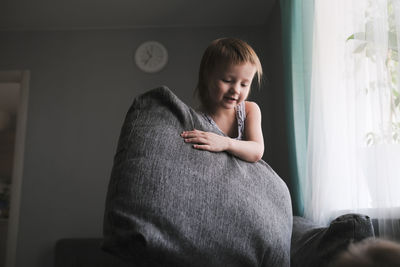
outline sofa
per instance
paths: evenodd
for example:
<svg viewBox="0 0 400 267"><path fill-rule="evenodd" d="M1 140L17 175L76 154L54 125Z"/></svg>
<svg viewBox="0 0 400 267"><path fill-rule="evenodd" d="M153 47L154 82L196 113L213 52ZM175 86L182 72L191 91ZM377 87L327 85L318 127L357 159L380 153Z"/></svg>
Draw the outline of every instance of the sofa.
<svg viewBox="0 0 400 267"><path fill-rule="evenodd" d="M301 217L293 216L293 229L291 241L291 266L296 267L320 267L327 266L335 257L339 253L344 250L351 243L358 242L368 237L374 236L374 230L370 218L367 216L359 214L347 214L337 218L331 222L329 226L325 227L316 224L311 221ZM102 250L101 246L104 238L96 237L98 238L71 238L61 239L56 242L55 249L55 267L129 267L136 266Z"/></svg>

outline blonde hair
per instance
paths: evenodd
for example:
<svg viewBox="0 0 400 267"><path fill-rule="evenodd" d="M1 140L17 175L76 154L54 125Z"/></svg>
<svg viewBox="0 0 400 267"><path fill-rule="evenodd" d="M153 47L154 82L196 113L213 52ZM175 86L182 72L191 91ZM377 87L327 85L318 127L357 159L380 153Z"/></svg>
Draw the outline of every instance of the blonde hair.
<svg viewBox="0 0 400 267"><path fill-rule="evenodd" d="M215 40L208 46L203 55L200 65L198 83L195 91L201 103L204 105L209 101L208 96L208 83L210 75L219 64L232 64L237 65L245 63L249 63L255 66L258 85L260 86L262 77L262 67L259 59L252 47L244 41L236 38L221 38Z"/></svg>

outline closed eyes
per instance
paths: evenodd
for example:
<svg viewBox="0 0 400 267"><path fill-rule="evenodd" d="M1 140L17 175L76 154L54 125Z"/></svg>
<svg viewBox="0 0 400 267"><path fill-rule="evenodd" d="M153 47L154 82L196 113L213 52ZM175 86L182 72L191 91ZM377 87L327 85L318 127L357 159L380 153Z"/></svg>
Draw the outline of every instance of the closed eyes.
<svg viewBox="0 0 400 267"><path fill-rule="evenodd" d="M234 80L224 79L220 79L225 83L234 83L235 81ZM241 83L241 86L243 87L247 87L250 85L246 83Z"/></svg>

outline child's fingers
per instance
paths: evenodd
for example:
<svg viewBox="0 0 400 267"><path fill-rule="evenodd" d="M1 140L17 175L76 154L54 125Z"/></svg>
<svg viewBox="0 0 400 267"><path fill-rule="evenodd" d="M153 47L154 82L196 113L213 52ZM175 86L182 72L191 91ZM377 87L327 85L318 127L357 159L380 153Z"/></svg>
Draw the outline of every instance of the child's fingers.
<svg viewBox="0 0 400 267"><path fill-rule="evenodd" d="M186 133L182 135L182 137L187 138L193 138L197 136L197 134L193 133Z"/></svg>
<svg viewBox="0 0 400 267"><path fill-rule="evenodd" d="M193 132L184 132L180 135L184 138L193 138L206 136L202 133L204 132L195 132L191 131Z"/></svg>
<svg viewBox="0 0 400 267"><path fill-rule="evenodd" d="M199 137L191 137L189 138L185 138L184 141L188 143L193 143L204 144L208 141L206 139Z"/></svg>
<svg viewBox="0 0 400 267"><path fill-rule="evenodd" d="M196 130L190 131L183 131L181 134L182 137L194 137L200 135L201 135L206 132L201 131L194 129Z"/></svg>
<svg viewBox="0 0 400 267"><path fill-rule="evenodd" d="M191 131L186 131L181 133L181 137L188 138L193 137L197 136L195 135L197 134Z"/></svg>

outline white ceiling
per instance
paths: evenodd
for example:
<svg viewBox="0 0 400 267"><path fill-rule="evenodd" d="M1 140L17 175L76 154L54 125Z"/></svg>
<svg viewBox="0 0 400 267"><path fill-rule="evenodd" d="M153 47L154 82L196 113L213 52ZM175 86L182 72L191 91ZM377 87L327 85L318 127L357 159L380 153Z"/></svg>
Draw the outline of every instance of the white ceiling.
<svg viewBox="0 0 400 267"><path fill-rule="evenodd" d="M54 0L21 0L17 1L0 1L0 30L51 30L74 29L100 29L109 28L113 29L143 27L188 26L236 26L261 25L265 24L272 8L278 0L112 0L70 0L66 1Z"/></svg>

